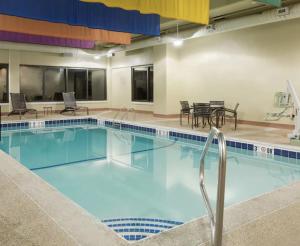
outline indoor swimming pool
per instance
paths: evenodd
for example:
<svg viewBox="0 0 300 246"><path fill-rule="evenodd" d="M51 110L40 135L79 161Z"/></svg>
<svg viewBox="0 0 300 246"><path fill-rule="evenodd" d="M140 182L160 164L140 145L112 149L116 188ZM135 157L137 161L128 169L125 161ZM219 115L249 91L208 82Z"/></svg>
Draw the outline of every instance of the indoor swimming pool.
<svg viewBox="0 0 300 246"><path fill-rule="evenodd" d="M65 126L49 126L38 129L23 129L3 131L2 136L1 149L36 174L98 219L130 241L134 235L134 240L143 238L148 235L155 234L207 214L199 187L199 161L204 142L183 140L173 136L158 136L151 130L143 132L130 129L123 130L91 124ZM228 155L225 200L225 205L229 206L255 197L300 180L300 163L295 159L280 156L261 156L252 150L228 147ZM218 161L218 149L216 144L211 148L206 160L206 187L211 200L215 203L216 197Z"/></svg>

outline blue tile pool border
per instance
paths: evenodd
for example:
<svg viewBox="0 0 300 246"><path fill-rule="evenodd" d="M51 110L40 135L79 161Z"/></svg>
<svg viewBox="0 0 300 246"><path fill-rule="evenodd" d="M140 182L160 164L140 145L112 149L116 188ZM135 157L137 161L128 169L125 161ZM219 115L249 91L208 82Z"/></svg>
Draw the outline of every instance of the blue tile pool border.
<svg viewBox="0 0 300 246"><path fill-rule="evenodd" d="M101 220L102 223L106 224L109 228L113 230L118 234L125 239L129 241L138 241L154 234L158 234L162 232L173 228L180 225L185 224L182 222L162 219L146 218L118 218L112 219Z"/></svg>
<svg viewBox="0 0 300 246"><path fill-rule="evenodd" d="M29 129L29 122L14 122L10 123L2 123L1 126L1 131L12 130L25 129Z"/></svg>
<svg viewBox="0 0 300 246"><path fill-rule="evenodd" d="M46 120L45 123L45 127L52 127L63 126L76 125L89 124L93 125L97 125L97 119L91 118L81 118L77 119L72 119L54 120Z"/></svg>
<svg viewBox="0 0 300 246"><path fill-rule="evenodd" d="M226 142L226 146L229 147L242 150L256 152L261 152L267 155L271 155L285 157L293 159L300 159L300 148L297 152L297 150L290 150L287 148L273 147L277 145L275 145L264 143L266 144L260 143L251 143L251 141L239 140L235 140L227 139ZM169 131L169 138L178 140L180 142L194 143L201 142L203 143L207 141L207 136L179 131L176 131L173 130ZM217 139L213 139L213 144L217 144Z"/></svg>
<svg viewBox="0 0 300 246"><path fill-rule="evenodd" d="M91 117L86 118L62 119L29 121L7 122L1 122L1 131L20 130L35 128L31 126L32 123L37 122L43 123L40 127L50 128L53 127L68 126L89 124L90 125L102 125L109 128L115 128L131 132L136 132L153 135L159 135L160 131L164 131L166 136L170 139L175 139L181 142L199 143L201 142L203 143L207 141L207 134L194 133L178 130L160 127L150 126L146 126L142 124L134 124L126 122L119 121L105 120L99 120L95 118ZM279 147L279 146L266 143L254 143L250 141L240 140L226 139L226 146L233 148L247 151L260 152L270 155L284 157L292 159L300 159L300 150L292 150L287 147ZM212 143L217 144L217 139L214 139Z"/></svg>
<svg viewBox="0 0 300 246"><path fill-rule="evenodd" d="M156 134L156 128L142 126L140 125L126 123L120 122L116 122L105 120L104 123L105 126L111 128L119 129L127 131L136 132L141 132L151 134Z"/></svg>

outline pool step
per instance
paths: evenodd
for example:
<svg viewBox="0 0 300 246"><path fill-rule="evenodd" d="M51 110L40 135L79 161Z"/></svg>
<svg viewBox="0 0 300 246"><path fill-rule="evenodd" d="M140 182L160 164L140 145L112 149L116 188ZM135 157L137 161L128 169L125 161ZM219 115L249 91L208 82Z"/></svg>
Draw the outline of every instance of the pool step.
<svg viewBox="0 0 300 246"><path fill-rule="evenodd" d="M169 220L156 219L146 218L121 218L117 219L111 219L103 220L102 222L128 241L137 241L145 238L151 235L157 234L166 230L168 230L176 226L183 224L182 222L173 221Z"/></svg>

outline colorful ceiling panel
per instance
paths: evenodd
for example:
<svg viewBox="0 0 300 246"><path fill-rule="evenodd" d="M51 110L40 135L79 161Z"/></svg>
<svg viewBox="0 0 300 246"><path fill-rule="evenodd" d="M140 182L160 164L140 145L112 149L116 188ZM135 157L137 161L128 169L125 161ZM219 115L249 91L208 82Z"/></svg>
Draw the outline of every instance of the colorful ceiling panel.
<svg viewBox="0 0 300 246"><path fill-rule="evenodd" d="M111 8L99 3L85 3L78 0L53 0L49 1L44 0L40 1L34 0L14 0L10 1L4 0L0 0L0 12L1 14L14 16L57 23L61 23L76 26L81 26L96 29L101 29L113 31L139 34L150 35L160 35L160 19L159 15L151 14L141 14L140 12L133 10L130 11L118 8Z"/></svg>
<svg viewBox="0 0 300 246"><path fill-rule="evenodd" d="M37 44L42 45L48 45L55 46L68 47L75 48L90 49L94 48L95 44L95 42L93 41L81 40L70 39L60 38L45 36L33 35L21 33L10 32L4 31L0 31L0 41L16 42L21 43Z"/></svg>
<svg viewBox="0 0 300 246"><path fill-rule="evenodd" d="M84 2L97 3L102 3L109 7L119 7L123 9L130 10L137 10L142 13L147 14L158 14L163 17L183 20L201 24L208 24L209 20L209 12L210 0L80 0Z"/></svg>
<svg viewBox="0 0 300 246"><path fill-rule="evenodd" d="M39 21L23 18L11 16L3 15L0 14L0 30L3 31L22 33L25 33L33 35L38 35L71 39L85 40L89 40L98 41L102 43L130 44L131 35L127 33L115 32L98 29L92 29L84 27L78 26L72 26L65 24L53 23L45 21Z"/></svg>

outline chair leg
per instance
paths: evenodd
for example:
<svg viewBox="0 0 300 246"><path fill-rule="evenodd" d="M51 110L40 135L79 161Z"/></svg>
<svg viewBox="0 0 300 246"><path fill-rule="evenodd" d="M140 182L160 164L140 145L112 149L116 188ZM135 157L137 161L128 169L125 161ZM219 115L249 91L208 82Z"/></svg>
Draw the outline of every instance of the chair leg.
<svg viewBox="0 0 300 246"><path fill-rule="evenodd" d="M219 114L217 111L216 120L216 128L218 129L220 127L219 122Z"/></svg>
<svg viewBox="0 0 300 246"><path fill-rule="evenodd" d="M212 126L209 116L208 119L208 123L210 127L211 130Z"/></svg>
<svg viewBox="0 0 300 246"><path fill-rule="evenodd" d="M89 108L87 108L87 115L89 115Z"/></svg>
<svg viewBox="0 0 300 246"><path fill-rule="evenodd" d="M190 114L188 114L188 123L189 125L190 118Z"/></svg>
<svg viewBox="0 0 300 246"><path fill-rule="evenodd" d="M182 113L180 111L180 124L182 127Z"/></svg>
<svg viewBox="0 0 300 246"><path fill-rule="evenodd" d="M192 124L192 130L194 126L194 115L192 115L192 122L191 126Z"/></svg>
<svg viewBox="0 0 300 246"><path fill-rule="evenodd" d="M205 121L205 117L203 115L202 120L202 128L205 128L206 124Z"/></svg>
<svg viewBox="0 0 300 246"><path fill-rule="evenodd" d="M237 115L235 115L235 131L237 128Z"/></svg>

